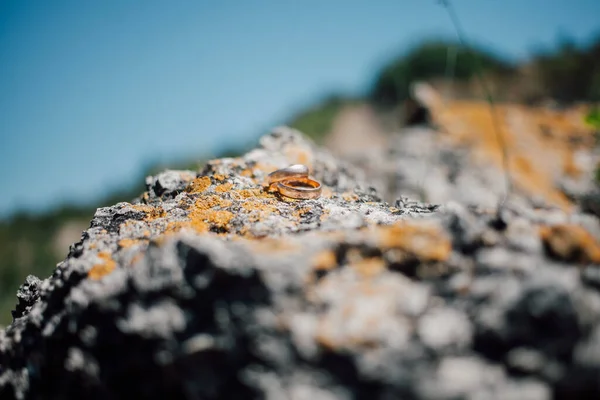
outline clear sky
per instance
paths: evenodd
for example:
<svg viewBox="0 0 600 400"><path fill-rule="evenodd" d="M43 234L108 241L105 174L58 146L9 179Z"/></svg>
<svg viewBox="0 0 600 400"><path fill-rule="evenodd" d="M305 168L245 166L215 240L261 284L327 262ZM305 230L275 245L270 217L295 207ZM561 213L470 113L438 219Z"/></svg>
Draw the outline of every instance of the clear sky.
<svg viewBox="0 0 600 400"><path fill-rule="evenodd" d="M0 0L0 217L18 209L43 210L66 201L91 201L120 186L132 183L148 162L203 156L250 139L287 119L292 112L331 92L358 94L367 90L378 67L410 45L428 36L456 36L445 10L433 0L170 0ZM535 45L551 45L562 31L579 40L587 40L600 30L600 0L453 0L469 38L488 45L512 58L524 58Z"/></svg>

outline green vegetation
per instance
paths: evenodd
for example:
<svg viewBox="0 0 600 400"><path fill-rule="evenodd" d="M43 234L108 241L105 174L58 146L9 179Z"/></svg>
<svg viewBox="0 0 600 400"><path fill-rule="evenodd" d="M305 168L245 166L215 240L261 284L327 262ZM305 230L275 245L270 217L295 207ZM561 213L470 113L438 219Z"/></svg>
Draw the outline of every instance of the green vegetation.
<svg viewBox="0 0 600 400"><path fill-rule="evenodd" d="M331 96L312 107L297 114L288 121L288 125L302 132L318 143L322 143L325 137L332 129L335 118L343 108L359 101L341 96Z"/></svg>
<svg viewBox="0 0 600 400"><path fill-rule="evenodd" d="M508 98L520 102L552 99L562 103L569 103L577 101L600 101L600 37L590 45L585 47L577 47L565 38L556 48L549 51L539 51L529 60L521 64L515 65L504 60L500 56L478 47L467 49L454 42L435 41L423 43L384 66L375 77L373 87L368 96L373 104L384 107L397 105L408 97L410 84L417 80L446 80L448 62L456 54L452 71L452 80L457 83L468 83L474 80L476 74L479 68L495 89L495 98ZM472 90L469 96L474 97Z"/></svg>
<svg viewBox="0 0 600 400"><path fill-rule="evenodd" d="M0 277L0 324L10 323L10 310L14 308L16 301L15 293L17 289L27 275L48 276L57 262L66 255L68 249L64 249L64 254L59 255L56 249L54 240L59 230L69 222L78 221L89 221L94 212L84 207L74 207L64 206L57 210L38 216L34 216L21 213L14 216L8 221L0 223Z"/></svg>
<svg viewBox="0 0 600 400"><path fill-rule="evenodd" d="M568 39L563 39L556 50L550 52L538 53L534 58L535 68L539 75L541 85L546 88L546 96L562 102L571 102L583 100L600 101L600 36L596 42L586 48L578 48Z"/></svg>
<svg viewBox="0 0 600 400"><path fill-rule="evenodd" d="M385 106L392 106L408 98L410 84L415 81L436 78L444 78L447 73L448 55L452 56L451 50L455 52L456 56L452 70L453 79L460 81L465 81L474 77L479 69L501 75L513 73L514 67L491 53L480 49L473 48L469 51L459 44L452 42L435 41L424 43L413 48L405 54L388 64L377 74L374 86L370 94L370 98L375 104Z"/></svg>
<svg viewBox="0 0 600 400"><path fill-rule="evenodd" d="M596 106L590 111L586 117L585 122L592 127L597 130L600 131L600 107Z"/></svg>

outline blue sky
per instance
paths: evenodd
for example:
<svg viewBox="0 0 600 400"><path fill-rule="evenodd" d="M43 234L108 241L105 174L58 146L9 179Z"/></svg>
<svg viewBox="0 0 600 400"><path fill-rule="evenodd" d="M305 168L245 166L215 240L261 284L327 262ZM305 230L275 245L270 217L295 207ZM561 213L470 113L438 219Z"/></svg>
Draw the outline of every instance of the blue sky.
<svg viewBox="0 0 600 400"><path fill-rule="evenodd" d="M377 69L387 60L426 36L456 36L445 10L433 0L277 0L179 0L175 1L155 0L0 0L0 217L20 209L42 211L66 201L89 202L136 179L148 162L205 156L250 140L286 119L295 111L332 92L358 94L367 90ZM600 30L600 0L453 0L468 38L492 47L511 58L524 58L535 45L552 45L561 31L578 40L587 40Z"/></svg>

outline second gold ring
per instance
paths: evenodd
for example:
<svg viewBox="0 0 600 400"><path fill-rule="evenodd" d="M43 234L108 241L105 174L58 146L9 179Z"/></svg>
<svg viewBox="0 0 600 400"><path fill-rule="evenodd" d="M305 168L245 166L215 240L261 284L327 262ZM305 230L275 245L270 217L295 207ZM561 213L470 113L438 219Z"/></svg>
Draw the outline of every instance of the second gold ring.
<svg viewBox="0 0 600 400"><path fill-rule="evenodd" d="M278 182L291 179L306 178L308 177L309 173L308 167L304 165L300 164L294 164L296 165L291 165L285 168L279 169L269 174L267 178L267 186L270 186Z"/></svg>

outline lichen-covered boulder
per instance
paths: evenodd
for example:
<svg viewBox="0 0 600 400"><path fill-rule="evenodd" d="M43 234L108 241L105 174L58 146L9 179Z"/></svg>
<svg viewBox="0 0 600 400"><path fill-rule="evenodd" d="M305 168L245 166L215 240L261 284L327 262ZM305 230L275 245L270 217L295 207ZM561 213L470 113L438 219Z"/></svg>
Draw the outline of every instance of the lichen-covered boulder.
<svg viewBox="0 0 600 400"><path fill-rule="evenodd" d="M437 399L539 399L598 396L600 367L600 251L597 220L591 217L509 203L500 212L450 203L440 207L400 198L392 206L382 200L360 171L314 146L296 131L281 127L263 138L258 148L241 157L213 160L200 171L168 171L147 179L148 190L136 201L99 209L81 240L47 280L29 277L20 290L12 324L0 334L0 399L128 398L143 399L385 399L408 398ZM305 163L324 186L322 197L314 200L291 200L269 191L263 185L267 173L293 163Z"/></svg>

